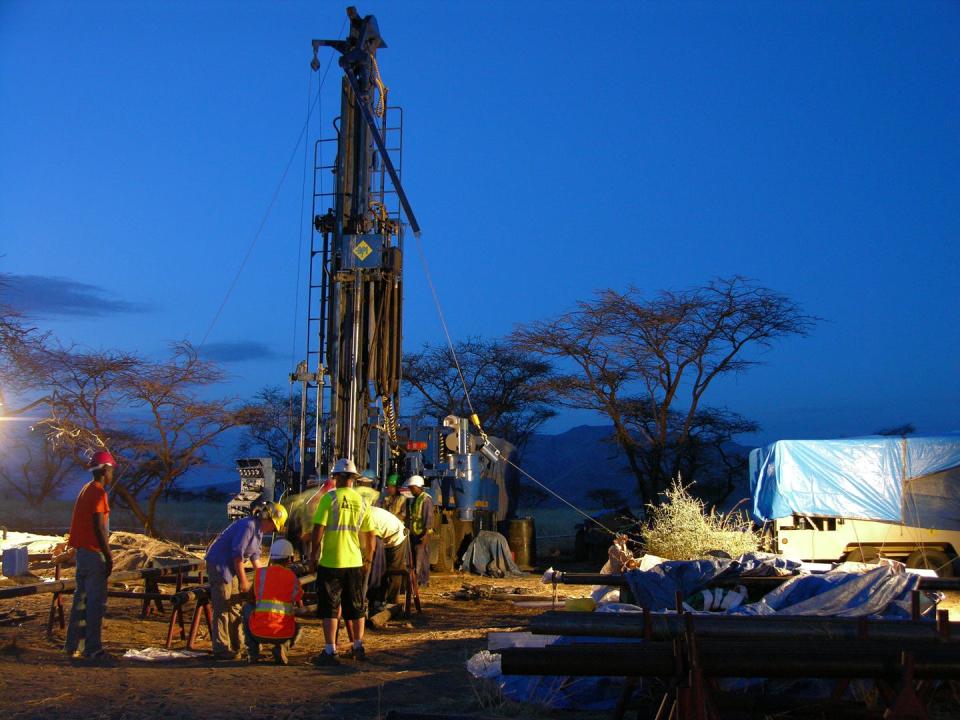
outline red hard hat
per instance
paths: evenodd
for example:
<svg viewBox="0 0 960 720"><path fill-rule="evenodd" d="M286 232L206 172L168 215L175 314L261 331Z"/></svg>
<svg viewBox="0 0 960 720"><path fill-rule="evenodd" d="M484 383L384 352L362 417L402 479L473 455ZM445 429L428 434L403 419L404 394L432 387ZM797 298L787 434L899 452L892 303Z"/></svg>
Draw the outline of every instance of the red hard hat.
<svg viewBox="0 0 960 720"><path fill-rule="evenodd" d="M91 471L100 469L106 466L116 467L116 463L113 456L108 451L99 451L94 453L88 466Z"/></svg>

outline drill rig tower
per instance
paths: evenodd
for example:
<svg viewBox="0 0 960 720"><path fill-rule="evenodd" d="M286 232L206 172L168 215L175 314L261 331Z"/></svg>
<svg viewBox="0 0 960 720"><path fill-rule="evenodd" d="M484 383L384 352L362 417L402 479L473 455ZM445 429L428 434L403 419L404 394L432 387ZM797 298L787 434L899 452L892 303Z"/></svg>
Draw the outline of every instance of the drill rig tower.
<svg viewBox="0 0 960 720"><path fill-rule="evenodd" d="M314 155L313 229L311 237L306 358L292 378L303 383L300 444L302 478L312 473L324 474L337 458L350 457L361 471L369 467L383 480L389 471L397 448L396 430L401 370L402 269L404 217L416 234L420 231L400 182L399 167L390 156L401 157L402 148L402 111L387 106L387 90L380 77L375 53L386 46L373 16L361 17L352 6L347 11L351 27L346 40L313 40L313 70L319 70L318 50L326 45L340 53L339 64L343 71L340 116L335 124L336 136L316 141ZM307 448L305 438L314 436L314 448ZM311 397L316 415L307 418ZM324 189L332 177L332 189Z"/></svg>

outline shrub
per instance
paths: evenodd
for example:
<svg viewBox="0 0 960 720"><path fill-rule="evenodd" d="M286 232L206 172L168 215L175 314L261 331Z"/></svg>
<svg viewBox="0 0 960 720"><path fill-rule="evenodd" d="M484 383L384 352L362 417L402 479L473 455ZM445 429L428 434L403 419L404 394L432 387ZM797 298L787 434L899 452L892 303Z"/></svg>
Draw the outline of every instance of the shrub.
<svg viewBox="0 0 960 720"><path fill-rule="evenodd" d="M743 513L735 510L725 514L717 513L713 508L707 513L704 502L692 496L677 478L665 492L665 500L659 505L649 505L649 523L642 532L647 552L670 560L688 560L706 558L710 551L722 551L735 558L745 553L758 550L761 544L761 537L753 529L752 523Z"/></svg>

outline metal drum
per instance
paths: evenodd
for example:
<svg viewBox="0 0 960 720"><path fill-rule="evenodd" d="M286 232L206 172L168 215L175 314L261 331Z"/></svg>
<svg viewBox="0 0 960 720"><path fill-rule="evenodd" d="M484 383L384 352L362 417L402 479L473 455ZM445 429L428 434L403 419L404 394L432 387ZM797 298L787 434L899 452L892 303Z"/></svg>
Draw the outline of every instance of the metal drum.
<svg viewBox="0 0 960 720"><path fill-rule="evenodd" d="M534 518L529 517L511 519L508 521L507 534L508 543L514 554L516 564L522 568L530 568L536 563L535 530Z"/></svg>

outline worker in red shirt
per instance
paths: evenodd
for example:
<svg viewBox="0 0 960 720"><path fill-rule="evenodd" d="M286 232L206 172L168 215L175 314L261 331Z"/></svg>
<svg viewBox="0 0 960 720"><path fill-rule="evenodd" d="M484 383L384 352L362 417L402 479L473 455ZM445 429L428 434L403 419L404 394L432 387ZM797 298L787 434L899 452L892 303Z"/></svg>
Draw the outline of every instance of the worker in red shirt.
<svg viewBox="0 0 960 720"><path fill-rule="evenodd" d="M82 657L95 660L108 660L112 658L102 649L101 626L107 600L107 579L114 567L109 544L109 516L110 510L106 489L113 479L115 460L108 451L95 452L88 466L94 476L81 490L74 505L68 543L76 552L76 583L64 649L68 656L76 657L82 640L83 646Z"/></svg>
<svg viewBox="0 0 960 720"><path fill-rule="evenodd" d="M293 609L302 599L303 593L298 579L289 566L295 553L292 545L287 539L279 538L272 543L270 550L270 566L255 569L253 588L255 602L244 607L243 615L249 663L253 664L259 660L261 644L272 644L275 663L283 665L288 665L287 651L295 642L298 632Z"/></svg>

